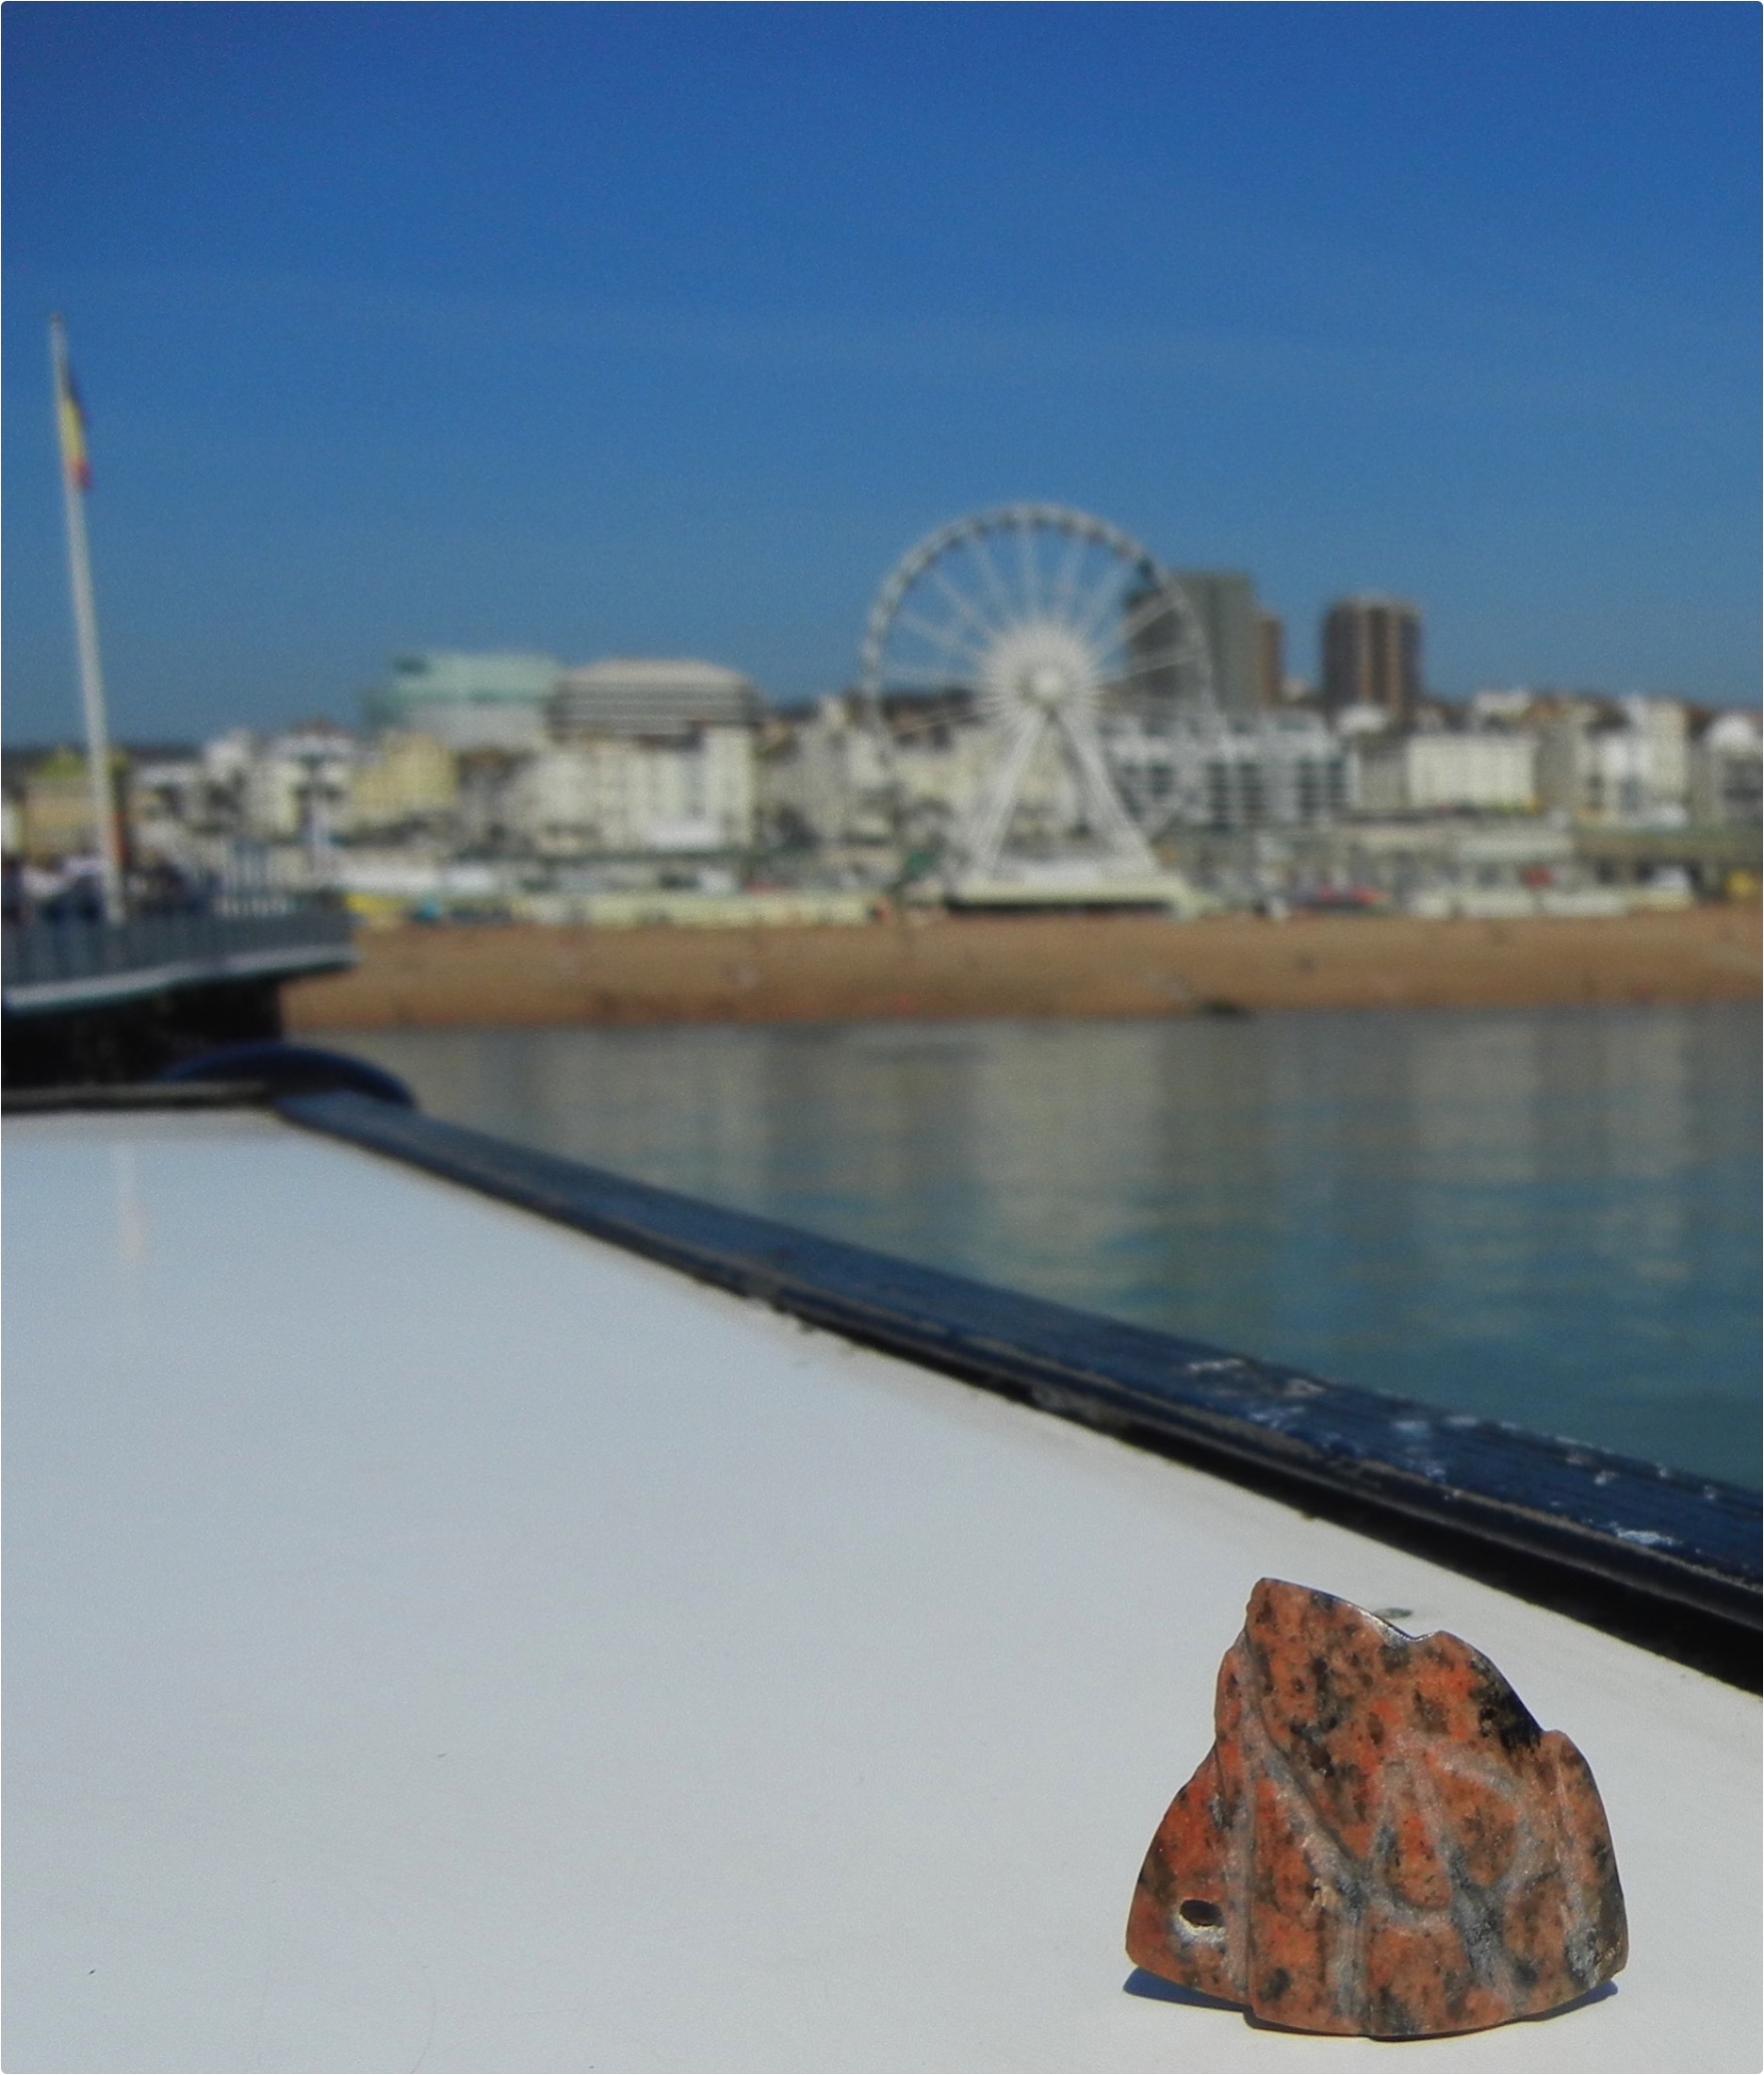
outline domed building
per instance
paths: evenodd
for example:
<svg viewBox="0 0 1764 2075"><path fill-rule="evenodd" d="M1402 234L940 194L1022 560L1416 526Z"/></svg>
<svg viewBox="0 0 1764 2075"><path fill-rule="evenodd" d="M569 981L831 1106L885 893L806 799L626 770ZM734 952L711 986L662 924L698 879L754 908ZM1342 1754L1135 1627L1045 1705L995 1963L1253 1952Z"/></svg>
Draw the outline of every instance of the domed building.
<svg viewBox="0 0 1764 2075"><path fill-rule="evenodd" d="M708 727L752 727L763 718L763 697L754 682L735 670L695 659L611 658L561 672L549 702L547 719L552 738L563 742L596 737L679 738Z"/></svg>

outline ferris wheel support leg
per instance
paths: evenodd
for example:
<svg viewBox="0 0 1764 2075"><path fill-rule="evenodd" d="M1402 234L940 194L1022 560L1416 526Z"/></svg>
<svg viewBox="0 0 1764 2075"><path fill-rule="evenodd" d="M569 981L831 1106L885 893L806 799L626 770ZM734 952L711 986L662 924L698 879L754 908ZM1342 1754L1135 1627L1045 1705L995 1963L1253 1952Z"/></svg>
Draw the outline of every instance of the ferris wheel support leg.
<svg viewBox="0 0 1764 2075"><path fill-rule="evenodd" d="M1122 805L1103 763L1100 743L1090 730L1062 714L1061 727L1080 780L1087 815L1110 850L1122 859L1149 872L1155 870L1155 860L1144 837Z"/></svg>
<svg viewBox="0 0 1764 2075"><path fill-rule="evenodd" d="M989 877L996 872L1012 814L1018 805L1028 772L1046 727L1046 717L1039 713L1019 713L1010 722L1012 733L963 833L958 843L968 869L980 877Z"/></svg>

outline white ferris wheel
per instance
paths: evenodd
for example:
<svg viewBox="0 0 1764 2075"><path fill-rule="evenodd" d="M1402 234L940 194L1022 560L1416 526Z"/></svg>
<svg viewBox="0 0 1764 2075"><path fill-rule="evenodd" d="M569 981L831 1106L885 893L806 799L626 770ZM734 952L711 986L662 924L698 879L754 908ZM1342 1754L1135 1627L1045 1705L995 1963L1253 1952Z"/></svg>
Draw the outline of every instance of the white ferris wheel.
<svg viewBox="0 0 1764 2075"><path fill-rule="evenodd" d="M972 698L992 737L989 769L953 839L959 868L976 881L997 877L1036 769L1052 752L1063 766L1071 810L1067 843L1108 871L1153 874L1156 863L1107 771L1098 722L1106 711L1207 710L1213 705L1212 671L1204 633L1186 597L1141 544L1104 521L1065 507L1024 502L976 514L940 528L918 543L886 578L871 613L861 662L865 693L965 693Z"/></svg>

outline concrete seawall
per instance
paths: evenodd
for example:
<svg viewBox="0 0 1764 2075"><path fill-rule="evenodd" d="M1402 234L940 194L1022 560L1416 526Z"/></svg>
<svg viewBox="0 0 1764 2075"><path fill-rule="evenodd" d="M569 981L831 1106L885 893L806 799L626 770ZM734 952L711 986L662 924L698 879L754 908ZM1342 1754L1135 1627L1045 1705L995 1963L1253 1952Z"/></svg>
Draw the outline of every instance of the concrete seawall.
<svg viewBox="0 0 1764 2075"><path fill-rule="evenodd" d="M1302 918L1281 923L1242 916L1184 923L1147 918L946 919L828 928L593 929L518 926L408 927L363 934L355 971L289 987L285 1003L290 1032L398 1027L871 1020L902 1017L1136 1016L1219 1008L1534 1005L1756 998L1760 988L1759 915L1756 904L1612 918L1437 922L1403 917Z"/></svg>

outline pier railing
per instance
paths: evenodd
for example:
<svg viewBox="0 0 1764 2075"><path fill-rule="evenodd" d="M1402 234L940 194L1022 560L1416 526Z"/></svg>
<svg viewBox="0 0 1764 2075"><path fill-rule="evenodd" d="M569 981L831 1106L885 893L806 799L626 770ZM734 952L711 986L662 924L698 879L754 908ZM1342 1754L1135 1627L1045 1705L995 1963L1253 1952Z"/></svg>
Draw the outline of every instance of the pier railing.
<svg viewBox="0 0 1764 2075"><path fill-rule="evenodd" d="M287 1119L478 1190L827 1330L1209 1469L1385 1540L1399 1541L1652 1647L1756 1687L1760 1618L1760 1501L1756 1491L1498 1421L1348 1385L904 1261L531 1149L345 1087L284 1095L276 1106Z"/></svg>
<svg viewBox="0 0 1764 2075"><path fill-rule="evenodd" d="M75 918L5 923L0 984L8 1015L63 1013L188 987L335 970L351 963L351 918L343 907L309 896L234 895L202 910L146 915L117 923Z"/></svg>

